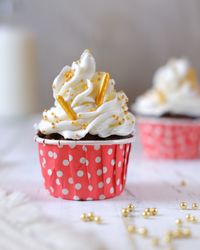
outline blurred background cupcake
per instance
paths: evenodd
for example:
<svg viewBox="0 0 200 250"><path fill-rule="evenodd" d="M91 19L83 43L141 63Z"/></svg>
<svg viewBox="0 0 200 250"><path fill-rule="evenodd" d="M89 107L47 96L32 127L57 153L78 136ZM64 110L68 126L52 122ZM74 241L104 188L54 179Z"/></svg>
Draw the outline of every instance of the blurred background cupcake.
<svg viewBox="0 0 200 250"><path fill-rule="evenodd" d="M200 139L200 87L195 70L191 66L190 62L184 58L179 59L172 59L164 66L157 70L153 78L153 84L152 88L142 95L138 97L132 107L135 113L139 116L138 123L140 137L144 152L149 158L187 159L199 157Z"/></svg>

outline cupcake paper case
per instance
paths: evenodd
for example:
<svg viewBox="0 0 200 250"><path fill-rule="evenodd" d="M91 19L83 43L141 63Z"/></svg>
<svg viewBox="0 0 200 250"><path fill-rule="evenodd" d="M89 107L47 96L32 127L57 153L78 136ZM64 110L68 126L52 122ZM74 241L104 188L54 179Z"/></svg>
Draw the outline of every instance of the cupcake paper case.
<svg viewBox="0 0 200 250"><path fill-rule="evenodd" d="M143 95L137 98L133 108L138 116L138 124L140 137L144 152L149 158L160 159L192 159L200 157L200 87L194 70L186 59L173 59L167 63L164 67L160 68L156 73L153 80L153 87Z"/></svg>
<svg viewBox="0 0 200 250"><path fill-rule="evenodd" d="M138 123L140 138L143 148L145 155L153 159L194 159L200 157L200 120L192 120L184 119L186 120L174 119L162 118L158 119L154 118L138 118Z"/></svg>
<svg viewBox="0 0 200 250"><path fill-rule="evenodd" d="M37 144L38 142L40 162L45 185L52 196L70 200L99 200L113 197L120 194L123 190L125 185L129 156L132 144L135 119L133 115L128 112L127 103L128 99L122 91L116 93L114 80L110 78L109 74L104 72L96 72L96 66L94 58L87 49L78 61L74 62L71 67L65 66L53 83L53 93L55 100L55 106L43 112L43 118L37 126L38 135L36 137ZM89 134L100 139L101 140L86 140ZM117 136L116 139L109 140L110 136Z"/></svg>
<svg viewBox="0 0 200 250"><path fill-rule="evenodd" d="M111 198L120 194L124 190L126 179L127 169L132 142L132 138L110 141L65 141L47 140L36 137L39 147L39 154L42 173L44 178L45 186L52 196L70 200L95 200Z"/></svg>

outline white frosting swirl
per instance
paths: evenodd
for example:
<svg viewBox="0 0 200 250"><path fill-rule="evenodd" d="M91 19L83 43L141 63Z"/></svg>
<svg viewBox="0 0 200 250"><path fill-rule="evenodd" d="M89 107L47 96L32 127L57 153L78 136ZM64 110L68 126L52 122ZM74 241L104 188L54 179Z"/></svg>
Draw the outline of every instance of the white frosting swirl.
<svg viewBox="0 0 200 250"><path fill-rule="evenodd" d="M153 81L153 87L143 95L137 98L135 103L132 107L134 111L138 114L142 115L146 115L161 116L167 113L182 115L185 115L193 117L200 117L200 86L198 83L195 72L191 67L190 63L186 59L183 58L179 59L173 59L168 62L165 66L158 69L154 76Z"/></svg>
<svg viewBox="0 0 200 250"><path fill-rule="evenodd" d="M104 138L113 135L125 136L131 134L133 131L135 121L134 116L128 112L127 101L129 100L123 92L116 92L114 87L115 83L113 79L110 79L108 87L106 91L102 105L98 106L96 105L95 100L98 93L104 72L95 72L96 65L93 57L89 51L85 50L79 61L73 63L71 67L65 66L60 73L55 79L53 83L53 95L55 99L55 106L43 112L43 118L37 128L44 134L58 133L67 139L75 139L75 140L83 138L87 134L97 135ZM71 106L77 117L77 120L70 120L68 116L60 105L56 100L57 95L61 95ZM70 72L70 78L68 76Z"/></svg>

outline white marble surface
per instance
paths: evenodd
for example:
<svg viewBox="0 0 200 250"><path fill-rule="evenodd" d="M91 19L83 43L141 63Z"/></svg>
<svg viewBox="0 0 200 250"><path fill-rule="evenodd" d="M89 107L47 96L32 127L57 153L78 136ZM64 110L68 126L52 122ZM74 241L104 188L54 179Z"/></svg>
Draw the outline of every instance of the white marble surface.
<svg viewBox="0 0 200 250"><path fill-rule="evenodd" d="M126 229L127 225L133 223L138 227L146 226L149 230L150 234L162 238L166 230L176 229L175 222L176 218L184 218L186 214L190 213L195 215L200 219L200 210L192 211L183 211L179 209L179 201L186 201L190 206L192 202L200 202L200 160L190 161L151 161L144 158L141 153L140 146L135 144L130 160L126 189L121 196L110 200L85 202L66 201L50 197L48 193L44 190L40 170L37 153L37 147L33 140L33 123L39 118L36 116L20 121L14 121L10 122L0 121L0 132L1 136L0 153L0 187L8 190L15 190L24 192L34 201L41 206L45 213L57 220L72 226L73 229L79 231L93 231L104 244L106 249L114 250L123 249L142 249L153 249L151 245L150 237L144 239L139 236L130 237ZM199 249L200 245L200 223L193 224L184 223L192 230L192 237L188 239L175 240L173 244L174 249L188 250L191 249ZM79 220L81 213L92 211L102 216L103 221L102 225L97 225L93 223L85 223ZM121 209L131 202L135 203L136 211L128 218L121 218ZM148 207L156 207L159 211L159 215L153 218L145 219L141 216L142 211ZM183 179L188 184L182 187L180 183ZM168 249L167 246L162 244L158 249Z"/></svg>

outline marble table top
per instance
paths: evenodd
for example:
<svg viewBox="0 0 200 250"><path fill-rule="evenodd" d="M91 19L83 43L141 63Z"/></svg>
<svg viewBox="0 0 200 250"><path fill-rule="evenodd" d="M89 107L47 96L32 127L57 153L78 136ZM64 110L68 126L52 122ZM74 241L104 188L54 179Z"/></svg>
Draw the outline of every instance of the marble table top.
<svg viewBox="0 0 200 250"><path fill-rule="evenodd" d="M136 133L136 140L134 144L130 159L127 182L125 190L122 195L113 199L98 201L89 201L85 202L77 201L67 201L51 197L44 189L40 169L37 152L37 146L33 139L34 135L33 124L38 120L38 116L33 116L22 120L14 121L0 121L0 132L1 136L0 153L0 187L12 191L16 190L24 193L40 206L46 214L56 220L69 225L78 232L93 232L102 242L107 250L130 249L156 249L152 244L152 237L157 236L160 240L160 245L157 249L179 249L184 250L195 249L199 249L200 245L200 223L186 223L185 216L189 213L196 216L200 220L200 210L180 210L179 203L184 200L190 208L192 203L196 202L200 204L200 160L174 161L157 161L149 160L144 157ZM175 221L178 218L182 219L184 228L189 228L192 232L192 236L187 239L179 239L175 240L169 245L163 240L166 232L177 228ZM80 220L80 215L84 212L89 212L91 211L101 216L103 221L100 225L93 223L85 223ZM137 234L133 235L128 233L127 226L133 224L138 228L145 227L149 230L149 236L144 238ZM135 210L129 217L125 218L121 216L121 209L128 206L129 202L135 204ZM154 207L158 209L158 215L147 219L142 216L142 212L149 207Z"/></svg>

